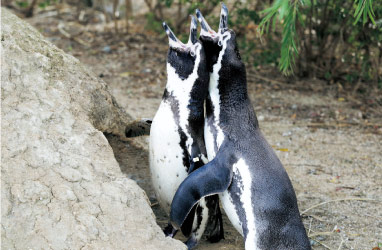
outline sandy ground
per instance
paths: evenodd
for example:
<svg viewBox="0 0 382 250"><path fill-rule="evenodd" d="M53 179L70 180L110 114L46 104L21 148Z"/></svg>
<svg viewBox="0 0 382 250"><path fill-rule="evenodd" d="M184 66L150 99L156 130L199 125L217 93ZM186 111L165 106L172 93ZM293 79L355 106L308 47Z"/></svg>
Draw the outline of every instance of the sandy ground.
<svg viewBox="0 0 382 250"><path fill-rule="evenodd" d="M304 223L314 249L371 249L382 243L382 123L381 106L370 100L366 106L358 101L349 100L339 87L314 80L292 82L276 76L272 72L248 67L248 90L259 120L261 129L285 166L295 189ZM109 84L111 90L120 105L136 118L153 117L159 105L166 81L165 65L167 45L166 40L143 34L138 34L115 37L112 32L101 33L97 31L91 47L82 45L74 40L65 38L57 29L57 20L53 17L48 20L36 17L28 20L59 47L75 56ZM168 218L157 204L151 185L148 165L147 138L140 138L124 141L112 135L106 135L123 172L138 183L146 192L152 203L152 207L159 225L166 226ZM238 234L225 216L225 240L215 244L211 244L203 240L196 249L243 249L242 237Z"/></svg>

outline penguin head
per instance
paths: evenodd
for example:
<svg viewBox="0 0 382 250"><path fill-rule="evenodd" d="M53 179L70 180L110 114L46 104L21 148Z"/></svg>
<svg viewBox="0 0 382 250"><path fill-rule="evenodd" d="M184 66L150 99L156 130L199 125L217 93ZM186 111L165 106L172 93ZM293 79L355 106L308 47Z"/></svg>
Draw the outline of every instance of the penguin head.
<svg viewBox="0 0 382 250"><path fill-rule="evenodd" d="M210 27L198 9L196 11L196 15L198 20L201 24L201 28L200 39L206 52L207 66L208 69L211 73L213 70L213 65L217 63L219 56L221 52L230 56L221 59L226 60L228 59L231 63L236 64L238 63L241 64L241 59L236 40L236 35L234 31L228 28L228 10L225 4L222 2L221 10L219 28L217 33L212 29Z"/></svg>
<svg viewBox="0 0 382 250"><path fill-rule="evenodd" d="M192 15L191 17L190 33L188 42L185 44L180 41L164 21L162 25L168 37L169 41L169 48L167 58L168 66L172 67L175 71L175 72L181 80L185 80L193 73L195 68L199 67L201 65L205 65L205 56L203 48L200 42L197 38L197 20Z"/></svg>

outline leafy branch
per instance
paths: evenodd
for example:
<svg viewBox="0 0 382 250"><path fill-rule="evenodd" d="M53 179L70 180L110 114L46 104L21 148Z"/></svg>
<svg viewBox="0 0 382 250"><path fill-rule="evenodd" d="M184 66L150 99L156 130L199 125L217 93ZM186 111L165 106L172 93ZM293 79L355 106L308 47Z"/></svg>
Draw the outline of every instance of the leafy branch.
<svg viewBox="0 0 382 250"><path fill-rule="evenodd" d="M354 16L356 19L353 24L356 24L362 16L363 17L362 20L363 25L367 22L368 18L368 16L374 25L376 24L374 19L375 15L374 11L372 6L373 0L355 0L355 2L357 5L354 15Z"/></svg>
<svg viewBox="0 0 382 250"><path fill-rule="evenodd" d="M296 29L296 20L298 19L302 23L301 13L299 11L300 6L310 5L310 0L295 0L290 2L289 0L276 0L272 6L266 9L261 13L266 15L262 20L259 25L262 35L265 29L269 30L269 24L273 19L274 25L276 20L276 15L282 26L281 56L279 64L279 67L282 72L287 75L293 72L293 66L295 61L295 57L299 54L298 53L296 38L297 34Z"/></svg>
<svg viewBox="0 0 382 250"><path fill-rule="evenodd" d="M270 23L273 22L273 28L278 20L282 27L282 37L280 49L281 51L281 55L279 63L279 69L286 75L293 73L293 67L295 63L295 59L298 54L298 48L296 26L297 21L304 25L303 19L301 15L301 8L309 6L312 4L317 5L317 1L313 0L313 4L310 0L276 0L270 7L260 12L265 15L259 25L259 28L262 35L265 30L269 30ZM372 5L374 0L355 0L354 25L362 18L363 24L367 23L369 18L374 25L376 24L374 19L375 15Z"/></svg>

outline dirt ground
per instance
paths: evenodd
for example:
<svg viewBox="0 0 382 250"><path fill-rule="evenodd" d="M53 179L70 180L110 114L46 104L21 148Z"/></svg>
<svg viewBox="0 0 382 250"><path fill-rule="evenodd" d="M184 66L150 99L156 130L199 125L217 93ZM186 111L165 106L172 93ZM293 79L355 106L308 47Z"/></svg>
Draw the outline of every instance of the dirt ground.
<svg viewBox="0 0 382 250"><path fill-rule="evenodd" d="M329 84L313 79L299 80L287 79L280 76L272 69L248 67L248 90L259 120L261 129L285 166L295 189L304 223L314 249L372 249L382 244L382 105L381 96L375 95L350 96L341 84ZM138 28L141 23L137 22L131 29L129 34L116 34L110 25L103 30L96 25L80 25L66 12L59 18L56 12L44 12L27 20L60 48L76 57L109 84L111 90L120 105L135 118L153 117L159 105L166 81L165 64L166 60L167 42L163 35L159 36ZM129 177L135 180L146 192L152 203L152 207L160 227L166 225L168 218L157 204L151 185L148 165L147 138L140 138L124 141L112 135L106 135L113 149L122 171ZM210 244L204 239L196 249L244 249L242 238L230 224L225 216L225 240L215 244Z"/></svg>

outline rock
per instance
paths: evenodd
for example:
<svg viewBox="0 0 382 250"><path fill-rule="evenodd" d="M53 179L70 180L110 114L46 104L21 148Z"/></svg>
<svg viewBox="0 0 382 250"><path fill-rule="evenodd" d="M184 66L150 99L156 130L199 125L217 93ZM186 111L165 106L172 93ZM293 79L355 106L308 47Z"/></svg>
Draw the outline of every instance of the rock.
<svg viewBox="0 0 382 250"><path fill-rule="evenodd" d="M109 92L105 83L80 64L78 60L60 50L48 42L33 28L2 8L1 23L2 33L1 37L2 55L1 71L2 111L1 141L2 153L1 180L2 249L184 249L185 245L179 241L166 238L157 224L145 193L135 182L127 178L121 171L103 132L111 133L122 136L126 125L130 118L117 104Z"/></svg>

